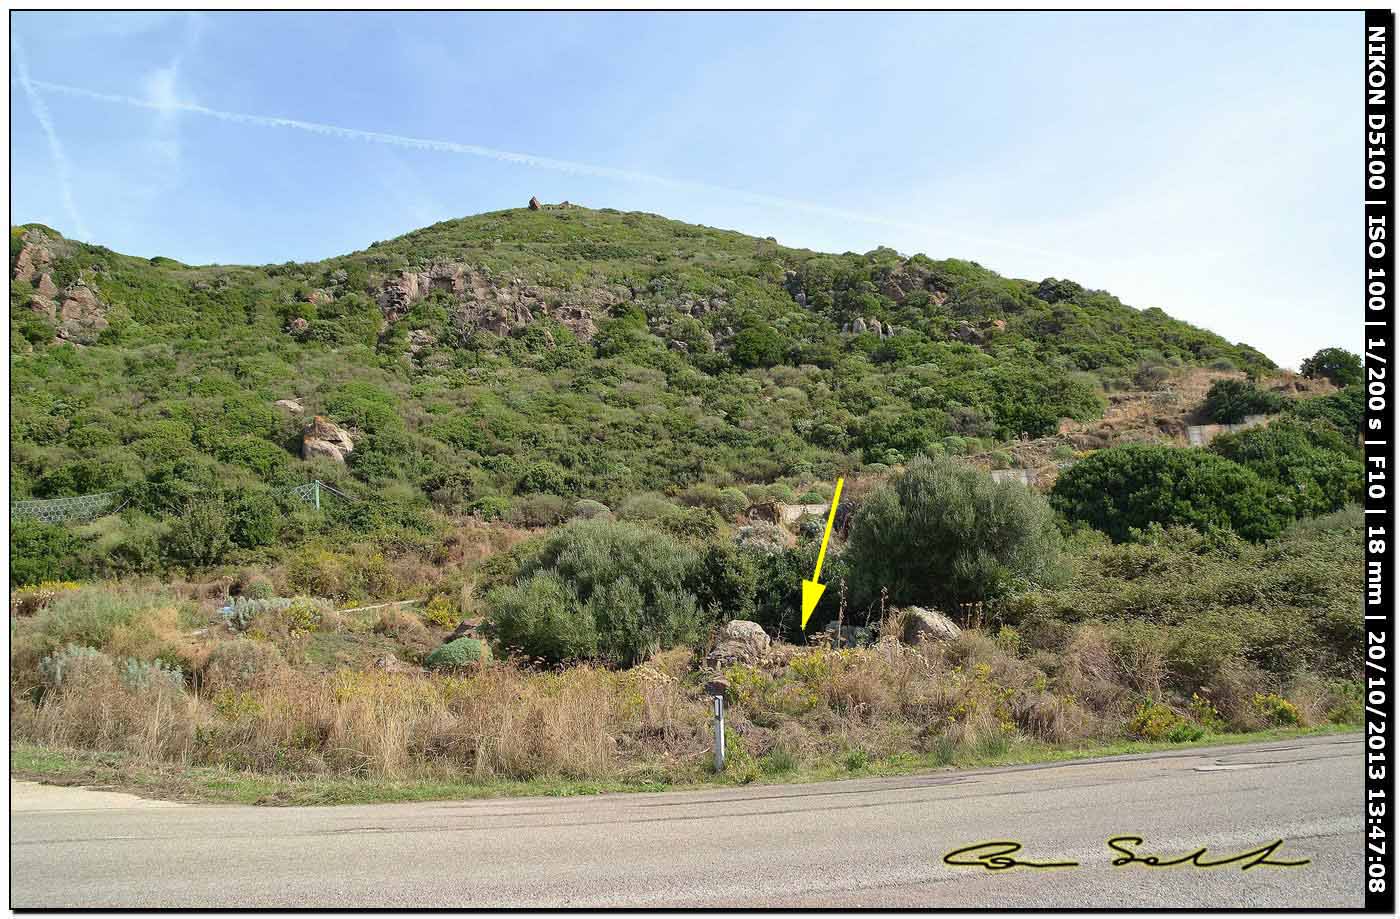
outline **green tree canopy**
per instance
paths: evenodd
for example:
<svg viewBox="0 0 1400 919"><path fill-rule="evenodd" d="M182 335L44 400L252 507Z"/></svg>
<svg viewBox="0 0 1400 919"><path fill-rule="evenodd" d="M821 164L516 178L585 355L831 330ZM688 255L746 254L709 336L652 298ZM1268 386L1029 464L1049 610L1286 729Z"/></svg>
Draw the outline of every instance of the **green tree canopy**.
<svg viewBox="0 0 1400 919"><path fill-rule="evenodd" d="M1325 378L1341 388L1361 382L1363 375L1363 366L1361 358L1356 354L1341 348L1332 347L1322 349L1303 361L1299 371L1308 378Z"/></svg>
<svg viewBox="0 0 1400 919"><path fill-rule="evenodd" d="M1132 537L1134 530L1145 530L1154 523L1164 526L1187 525L1203 531L1211 527L1232 529L1242 537L1254 541L1275 537L1293 514L1290 499L1250 470L1220 455L1198 449L1153 445L1131 444L1098 451L1065 471L1058 479L1050 495L1051 504L1072 521L1082 522L1121 542Z"/></svg>

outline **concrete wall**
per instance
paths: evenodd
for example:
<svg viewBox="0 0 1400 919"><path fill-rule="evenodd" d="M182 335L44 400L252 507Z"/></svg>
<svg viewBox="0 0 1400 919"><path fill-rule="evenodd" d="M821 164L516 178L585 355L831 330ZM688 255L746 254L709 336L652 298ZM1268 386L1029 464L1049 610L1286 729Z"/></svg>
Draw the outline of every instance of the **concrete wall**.
<svg viewBox="0 0 1400 919"><path fill-rule="evenodd" d="M1028 486L1034 486L1036 479L1036 474L1034 470L1024 469L1003 469L999 470L990 470L990 474L995 482L1015 481Z"/></svg>
<svg viewBox="0 0 1400 919"><path fill-rule="evenodd" d="M793 523L804 516L812 515L824 517L828 512L830 506L828 502L821 504L795 505L781 505L782 524L786 525Z"/></svg>

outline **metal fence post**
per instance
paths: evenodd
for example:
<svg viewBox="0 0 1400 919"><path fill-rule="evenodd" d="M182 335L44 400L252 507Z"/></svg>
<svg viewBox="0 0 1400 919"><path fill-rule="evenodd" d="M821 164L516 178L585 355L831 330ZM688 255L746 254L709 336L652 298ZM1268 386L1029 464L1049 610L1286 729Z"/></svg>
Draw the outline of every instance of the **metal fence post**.
<svg viewBox="0 0 1400 919"><path fill-rule="evenodd" d="M320 483L319 480L314 480L314 503L315 509L319 512L321 508Z"/></svg>
<svg viewBox="0 0 1400 919"><path fill-rule="evenodd" d="M714 768L716 773L723 772L725 765L724 709L724 697L720 695L713 696L714 708Z"/></svg>

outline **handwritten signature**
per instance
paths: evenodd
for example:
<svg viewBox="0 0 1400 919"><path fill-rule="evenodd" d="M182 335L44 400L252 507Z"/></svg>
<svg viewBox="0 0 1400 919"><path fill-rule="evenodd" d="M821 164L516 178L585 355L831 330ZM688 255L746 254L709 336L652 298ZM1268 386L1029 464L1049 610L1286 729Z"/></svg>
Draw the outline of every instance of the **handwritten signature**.
<svg viewBox="0 0 1400 919"><path fill-rule="evenodd" d="M1118 855L1110 863L1114 868L1137 864L1150 868L1167 868L1181 866L1213 868L1236 864L1244 871L1260 866L1279 867L1297 867L1309 864L1311 859L1277 860L1270 857L1284 844L1282 839L1242 852L1225 856L1209 857L1207 847L1201 847L1192 852L1175 857L1139 854L1135 849L1146 842L1142 837L1127 835L1109 838L1107 847ZM1023 844L1014 841L1002 840L978 843L949 852L942 859L946 865L961 867L978 867L991 871L1003 871L1017 868L1050 869L1080 867L1078 861L1035 861L1013 857L1023 849Z"/></svg>

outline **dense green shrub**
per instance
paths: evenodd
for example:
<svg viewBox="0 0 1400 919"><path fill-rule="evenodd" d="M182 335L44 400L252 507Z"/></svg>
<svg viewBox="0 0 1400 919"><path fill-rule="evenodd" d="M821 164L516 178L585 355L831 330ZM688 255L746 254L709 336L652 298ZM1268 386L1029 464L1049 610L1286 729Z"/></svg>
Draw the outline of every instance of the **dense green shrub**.
<svg viewBox="0 0 1400 919"><path fill-rule="evenodd" d="M273 583L267 576L260 574L254 574L244 583L241 595L251 600L266 600L275 596L275 589Z"/></svg>
<svg viewBox="0 0 1400 919"><path fill-rule="evenodd" d="M1239 463L1278 487L1291 503L1295 517L1315 516L1338 510L1350 502L1360 501L1362 491L1362 466L1359 451L1329 425L1318 422L1307 424L1279 420L1271 424L1219 437L1210 444L1210 451Z"/></svg>
<svg viewBox="0 0 1400 919"><path fill-rule="evenodd" d="M1148 662L1185 697L1203 687L1235 689L1243 676L1250 695L1258 690L1259 677L1248 674L1255 667L1282 683L1303 670L1330 677L1353 678L1361 665L1362 618L1356 598L1363 545L1355 536L1363 524L1361 510L1353 505L1339 513L1298 522L1269 542L1256 544L1184 527L1151 530L1139 543L1084 542L1076 556L1072 577L1063 585L1016 595L999 602L996 614L1044 647L1064 648L1054 637L1068 623L1098 622L1114 653ZM1248 695L1235 700L1239 706L1248 706Z"/></svg>
<svg viewBox="0 0 1400 919"><path fill-rule="evenodd" d="M114 590L93 586L60 593L34 617L32 625L34 637L44 651L51 651L70 643L99 647L106 645L116 630L142 618L155 609L171 601L165 594Z"/></svg>
<svg viewBox="0 0 1400 919"><path fill-rule="evenodd" d="M572 513L574 517L585 519L592 519L601 517L605 518L610 516L611 512L606 504L590 499L581 499L574 504Z"/></svg>
<svg viewBox="0 0 1400 919"><path fill-rule="evenodd" d="M865 499L852 524L846 560L851 573L852 599L856 608L870 608L886 587L891 605L937 605L945 608L993 598L1040 583L1053 575L1058 557L1058 533L1050 507L1040 495L1016 483L995 483L987 473L944 459L918 458L900 476Z"/></svg>
<svg viewBox="0 0 1400 919"><path fill-rule="evenodd" d="M1308 378L1325 378L1337 386L1344 387L1361 382L1363 377L1363 365L1360 356L1341 348L1332 347L1322 349L1303 361L1299 371Z"/></svg>
<svg viewBox="0 0 1400 919"><path fill-rule="evenodd" d="M1236 379L1221 379L1212 384L1207 394L1203 409L1206 416L1212 422L1222 424L1235 424L1241 422L1249 415L1276 413L1283 408L1285 401L1281 395L1261 390L1252 381Z"/></svg>
<svg viewBox="0 0 1400 919"><path fill-rule="evenodd" d="M487 596L488 620L499 644L551 662L595 658L619 665L637 664L656 651L698 638L703 617L693 584L699 560L692 549L664 534L619 521L573 521L542 540L532 552L523 558L512 583L492 590Z"/></svg>
<svg viewBox="0 0 1400 919"><path fill-rule="evenodd" d="M1061 473L1051 492L1051 504L1072 521L1082 522L1120 541L1131 538L1135 530L1144 530L1153 524L1190 526L1203 530L1214 527L1229 528L1248 540L1263 540L1278 534L1292 514L1292 502L1252 471L1217 454L1198 449L1153 445L1130 444L1098 451Z"/></svg>
<svg viewBox="0 0 1400 919"><path fill-rule="evenodd" d="M428 654L424 659L424 666L431 670L444 670L459 669L491 659L490 648L480 640L468 637L462 637L440 646Z"/></svg>
<svg viewBox="0 0 1400 919"><path fill-rule="evenodd" d="M1351 386L1329 395L1291 401L1284 410L1288 415L1302 421L1325 421L1354 441L1360 438L1365 416L1365 393L1363 387Z"/></svg>
<svg viewBox="0 0 1400 919"><path fill-rule="evenodd" d="M84 574L78 563L78 556L83 544L81 539L61 525L44 523L33 519L12 517L10 535L10 579L12 586L35 584L45 581L76 580Z"/></svg>
<svg viewBox="0 0 1400 919"><path fill-rule="evenodd" d="M165 538L165 551L174 560L195 567L207 567L223 561L233 545L233 525L227 504L222 499L207 498L192 501L184 507L183 512L173 520Z"/></svg>

